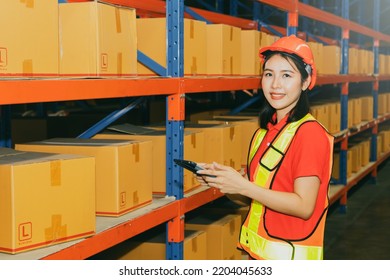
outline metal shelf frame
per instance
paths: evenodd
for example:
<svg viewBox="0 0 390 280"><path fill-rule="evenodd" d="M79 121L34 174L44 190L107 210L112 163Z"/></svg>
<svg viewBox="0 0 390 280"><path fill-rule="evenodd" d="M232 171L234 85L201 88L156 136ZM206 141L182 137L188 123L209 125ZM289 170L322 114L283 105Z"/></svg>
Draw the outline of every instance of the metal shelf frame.
<svg viewBox="0 0 390 280"><path fill-rule="evenodd" d="M79 100L153 96L158 95L166 96L167 116L166 120L167 132L167 191L170 202L151 211L121 222L89 238L84 239L70 246L49 254L43 253L41 259L85 259L110 247L160 224L166 223L168 236L167 245L167 259L183 259L184 221L184 214L224 195L214 188L201 189L192 193L184 195L182 188L182 170L172 164L172 158L183 157L183 125L185 108L184 95L205 92L258 89L260 85L260 77L235 76L227 77L183 77L182 69L183 41L183 18L197 15L212 23L223 23L246 29L266 29L261 24L260 19L248 20L201 9L185 7L183 0L169 0L165 1L153 0L105 0L110 3L136 8L138 14L151 16L162 15L167 16L167 29L168 47L166 76L150 77L95 79L26 79L0 80L0 105ZM295 0L288 1L278 0L258 0L253 6L270 5L288 13L288 26L284 28L272 26L273 29L281 34L297 34L306 38L306 34L298 31L298 18L302 16L338 26L342 28L343 52L343 69L340 75L318 76L317 85L342 84L341 102L345 111L349 83L373 82L375 106L377 106L377 92L380 81L388 81L390 77L378 76L378 48L381 41L390 42L390 37L377 31L349 21L347 15L347 1L343 0L343 17L339 17ZM350 30L373 38L375 57L375 76L358 75L348 75L347 67L349 38ZM386 155L377 160L372 157L372 165L353 178L346 178L342 188L331 197L332 203L340 199L346 203L346 192L363 177L376 172L376 167L390 156ZM389 119L390 117L378 117L376 110L375 120L361 126L358 131L370 129L377 130L378 123ZM346 133L339 137L339 141L345 146L351 133L345 122L347 115L343 115L341 122ZM339 40L317 37L325 42L336 44Z"/></svg>

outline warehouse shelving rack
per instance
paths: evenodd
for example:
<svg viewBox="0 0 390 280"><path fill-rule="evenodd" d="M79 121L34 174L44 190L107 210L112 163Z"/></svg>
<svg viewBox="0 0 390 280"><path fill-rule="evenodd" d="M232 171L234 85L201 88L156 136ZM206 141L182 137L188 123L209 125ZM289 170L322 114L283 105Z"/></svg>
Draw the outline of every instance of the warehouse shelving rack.
<svg viewBox="0 0 390 280"><path fill-rule="evenodd" d="M171 0L167 1L151 0L138 1L132 0L105 0L110 3L136 8L138 13L150 16L175 14L168 21L177 34L170 34L168 30L169 46L176 39L179 43L168 52L168 61L174 61L173 65L168 63L167 76L159 77L120 79L34 79L0 80L0 105L5 105L76 100L101 99L162 95L167 97L167 153L171 153L170 157L182 157L182 149L180 141L183 131L184 112L185 108L184 95L205 92L258 89L260 85L260 77L244 77L240 76L224 77L183 77L181 70L182 64L181 55L183 51L180 35L184 13L183 0ZM217 189L203 187L184 195L180 186L182 182L182 171L173 166L169 159L167 165L169 174L168 179L170 185L175 181L176 188L167 189L168 197L155 199L152 204L116 219L97 217L97 233L91 237L11 256L1 254L0 259L85 259L136 235L163 223L167 224L168 241L167 259L183 259L182 242L184 238L184 214L216 199L223 196ZM390 42L390 37L378 32L294 0L292 1L265 0L256 2L276 7L288 13L288 25L286 29L272 27L282 34L292 34L305 35L297 31L298 16L302 15L311 19L323 21L339 26L343 29L344 72L340 75L319 76L317 85L342 84L342 133L336 137L336 142L340 142L346 152L348 139L354 133L371 129L375 133L378 128L378 123L389 120L390 116L378 117L376 108L374 121L364 124L352 132L346 127L348 87L348 83L373 82L373 93L376 107L379 81L390 81L390 77L355 75L348 75L345 66L347 62L348 34L350 30L362 33L373 38L376 60L376 72L379 41ZM331 204L340 199L345 203L348 190L368 174L375 175L377 166L390 156L385 155L379 159L371 157L371 164L352 178L346 178L345 166L342 166L341 173L344 178L342 184L331 188ZM240 27L244 29L259 29L257 20L249 20L193 8L192 12L210 22L218 22ZM180 148L172 151L174 146Z"/></svg>

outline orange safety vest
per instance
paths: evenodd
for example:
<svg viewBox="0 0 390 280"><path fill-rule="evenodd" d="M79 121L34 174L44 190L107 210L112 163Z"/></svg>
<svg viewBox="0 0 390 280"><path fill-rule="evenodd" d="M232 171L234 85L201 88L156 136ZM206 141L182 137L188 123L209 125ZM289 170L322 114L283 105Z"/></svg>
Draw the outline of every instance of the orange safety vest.
<svg viewBox="0 0 390 280"><path fill-rule="evenodd" d="M323 233L328 205L328 198L326 198L323 207L324 210L316 227L310 235L299 241L293 241L281 238L270 237L267 232L265 224L266 211L264 206L256 200L252 200L251 206L247 217L241 228L240 238L238 246L247 252L255 259L267 259L276 260L280 259L289 260L312 260L323 259ZM316 121L311 114L308 114L298 121L287 124L282 130L262 156L258 167L253 177L256 185L269 189L276 173L280 166L279 164L285 155L291 142L298 128L304 123L310 121ZM248 163L253 159L267 131L264 129L259 129L254 136L251 144ZM330 174L332 166L332 148L331 149L329 161ZM330 134L326 133L332 147L333 147L333 138Z"/></svg>

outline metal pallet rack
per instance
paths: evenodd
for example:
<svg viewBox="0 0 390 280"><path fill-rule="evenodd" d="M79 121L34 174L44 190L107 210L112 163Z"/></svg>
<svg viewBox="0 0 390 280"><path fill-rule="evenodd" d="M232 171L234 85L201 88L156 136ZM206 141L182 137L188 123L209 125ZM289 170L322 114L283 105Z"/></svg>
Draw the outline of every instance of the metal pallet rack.
<svg viewBox="0 0 390 280"><path fill-rule="evenodd" d="M115 220L101 217L97 217L97 233L92 237L20 254L14 256L0 255L0 258L23 259L84 259L113 246L123 241L158 225L166 223L168 236L167 259L183 259L182 243L184 239L184 214L222 196L218 190L211 188L202 188L184 195L182 189L182 174L178 167L173 166L171 159L175 157L182 157L182 140L185 104L183 95L203 92L259 89L260 78L239 76L225 77L200 77L195 79L182 76L182 46L181 35L184 16L194 15L199 16L210 22L224 23L247 29L260 29L258 19L248 20L205 10L185 7L183 0L169 0L165 1L153 0L105 0L111 3L136 8L138 12L159 15L167 15L169 25L174 31L167 34L169 43L168 60L174 63L168 63L167 75L157 78L111 79L84 79L0 80L0 105L4 105L89 99L134 97L160 95L166 96L167 104L167 169L169 173L167 181L167 198L155 199L151 205L135 211ZM295 0L289 1L259 0L254 5L263 4L273 6L288 13L288 24L286 29L271 26L261 27L274 30L282 34L300 34L297 29L298 15L340 26L343 30L343 54L348 47L348 35L350 30L362 33L373 38L375 55L379 56L377 50L380 41L390 42L390 37L360 25ZM319 76L317 85L342 84L341 101L343 113L341 122L343 131L335 141L340 141L345 152L347 148L348 138L352 134L346 125L348 88L349 83L373 82L373 96L377 107L377 91L380 80L390 80L390 77L349 75L346 68L347 54L344 58L343 74L339 75ZM346 178L346 160L342 162L341 175L343 184L333 187L331 203L341 199L345 204L347 191L367 174L375 175L377 166L390 155L386 155L379 159L372 156L370 166L352 178ZM390 116L378 118L376 110L375 120L358 128L358 132L370 129L376 134L379 123L388 120ZM378 70L378 62L376 58L376 74ZM343 0L345 8L347 2ZM178 44L171 44L174 40Z"/></svg>

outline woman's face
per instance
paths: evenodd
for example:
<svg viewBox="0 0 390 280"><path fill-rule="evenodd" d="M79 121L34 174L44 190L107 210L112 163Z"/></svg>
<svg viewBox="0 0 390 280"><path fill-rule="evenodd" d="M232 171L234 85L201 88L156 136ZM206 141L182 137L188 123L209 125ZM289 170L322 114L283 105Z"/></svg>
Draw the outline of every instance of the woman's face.
<svg viewBox="0 0 390 280"><path fill-rule="evenodd" d="M293 62L283 57L279 54L275 54L266 61L262 77L262 87L265 97L271 106L276 110L277 116L277 120L279 121L295 107L299 99L301 92L307 88L310 82L310 77L302 84L300 73Z"/></svg>

